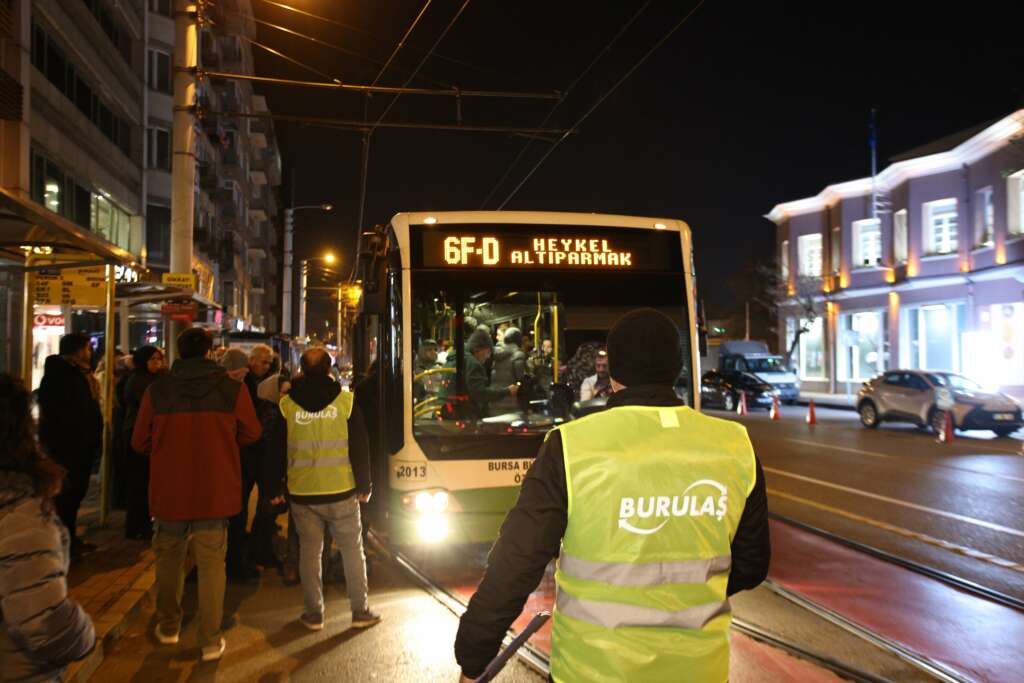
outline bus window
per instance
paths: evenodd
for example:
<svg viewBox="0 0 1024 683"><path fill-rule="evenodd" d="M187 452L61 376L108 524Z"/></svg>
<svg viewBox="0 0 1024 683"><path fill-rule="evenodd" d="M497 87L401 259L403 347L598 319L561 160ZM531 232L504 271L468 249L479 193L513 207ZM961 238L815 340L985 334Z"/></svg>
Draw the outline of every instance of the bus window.
<svg viewBox="0 0 1024 683"><path fill-rule="evenodd" d="M577 275L567 278L546 278L554 287L527 289L530 279L501 283L423 273L412 273L412 349L414 354L412 392L413 432L417 439L474 434L514 435L543 433L560 423L603 408L608 395L607 360L604 349L609 327L629 310L653 304L676 322L688 340L683 285L672 278L636 275L627 286L607 288L599 281ZM690 359L687 343L683 347L683 385L690 380ZM515 397L507 389L512 384L518 388ZM437 356L447 349L443 363Z"/></svg>

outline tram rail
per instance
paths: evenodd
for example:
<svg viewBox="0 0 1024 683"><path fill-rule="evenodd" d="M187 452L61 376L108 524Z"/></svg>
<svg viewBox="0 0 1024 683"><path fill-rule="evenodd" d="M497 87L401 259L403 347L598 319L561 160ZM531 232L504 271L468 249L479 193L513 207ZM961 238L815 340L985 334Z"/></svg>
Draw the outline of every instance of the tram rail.
<svg viewBox="0 0 1024 683"><path fill-rule="evenodd" d="M770 518L790 525L828 540L941 582L970 594L1024 612L1024 600L1012 596L963 578L842 536L813 525L776 513L769 513Z"/></svg>

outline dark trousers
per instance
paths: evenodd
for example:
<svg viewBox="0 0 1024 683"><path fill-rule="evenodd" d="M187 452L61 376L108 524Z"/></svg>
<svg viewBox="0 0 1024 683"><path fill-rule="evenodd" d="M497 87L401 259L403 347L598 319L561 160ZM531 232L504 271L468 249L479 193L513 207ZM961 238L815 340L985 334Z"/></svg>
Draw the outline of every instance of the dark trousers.
<svg viewBox="0 0 1024 683"><path fill-rule="evenodd" d="M152 531L152 521L150 515L148 496L150 466L149 457L128 449L124 465L124 481L126 489L127 505L125 532L127 537L144 537L150 535Z"/></svg>
<svg viewBox="0 0 1024 683"><path fill-rule="evenodd" d="M230 518L228 528L226 565L228 575L237 574L253 564L249 556L247 527L248 515L248 506L251 494L255 484L253 475L243 466L242 471L242 486L241 511L236 515Z"/></svg>
<svg viewBox="0 0 1024 683"><path fill-rule="evenodd" d="M77 538L77 518L80 506L88 491L95 454L92 450L76 454L72 457L57 460L67 471L61 492L55 497L55 507L58 515L62 522L68 530L72 539Z"/></svg>

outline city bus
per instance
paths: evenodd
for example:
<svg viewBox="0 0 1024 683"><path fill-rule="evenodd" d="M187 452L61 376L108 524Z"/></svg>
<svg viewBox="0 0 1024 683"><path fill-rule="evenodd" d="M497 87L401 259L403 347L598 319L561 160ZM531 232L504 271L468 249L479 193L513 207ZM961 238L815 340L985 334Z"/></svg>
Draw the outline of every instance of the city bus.
<svg viewBox="0 0 1024 683"><path fill-rule="evenodd" d="M354 323L352 349L358 403L365 408L372 444L376 493L372 524L397 546L492 542L550 428L601 407L605 399L579 400L580 379L594 372L594 361L616 319L632 309L651 306L670 316L681 332L682 369L675 391L691 407L699 409L699 358L691 235L688 225L680 220L596 214L543 212L440 212L398 214L387 224L361 234L356 273L362 290L361 310ZM511 327L519 330L526 371L519 354L517 394L482 403L472 397L467 378L479 388L481 377L495 377L510 348L497 337ZM495 341L492 356L470 354L467 341L480 328ZM434 363L431 351L439 348L445 363Z"/></svg>

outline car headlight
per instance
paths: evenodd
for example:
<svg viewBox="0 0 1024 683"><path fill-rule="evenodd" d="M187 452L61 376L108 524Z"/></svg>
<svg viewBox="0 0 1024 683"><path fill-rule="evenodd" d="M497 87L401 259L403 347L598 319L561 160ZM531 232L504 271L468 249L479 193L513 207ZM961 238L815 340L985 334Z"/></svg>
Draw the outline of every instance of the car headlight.
<svg viewBox="0 0 1024 683"><path fill-rule="evenodd" d="M448 536L450 529L447 517L444 515L436 513L430 513L420 516L416 521L416 528L417 534L421 540L427 543L436 543L442 541Z"/></svg>

